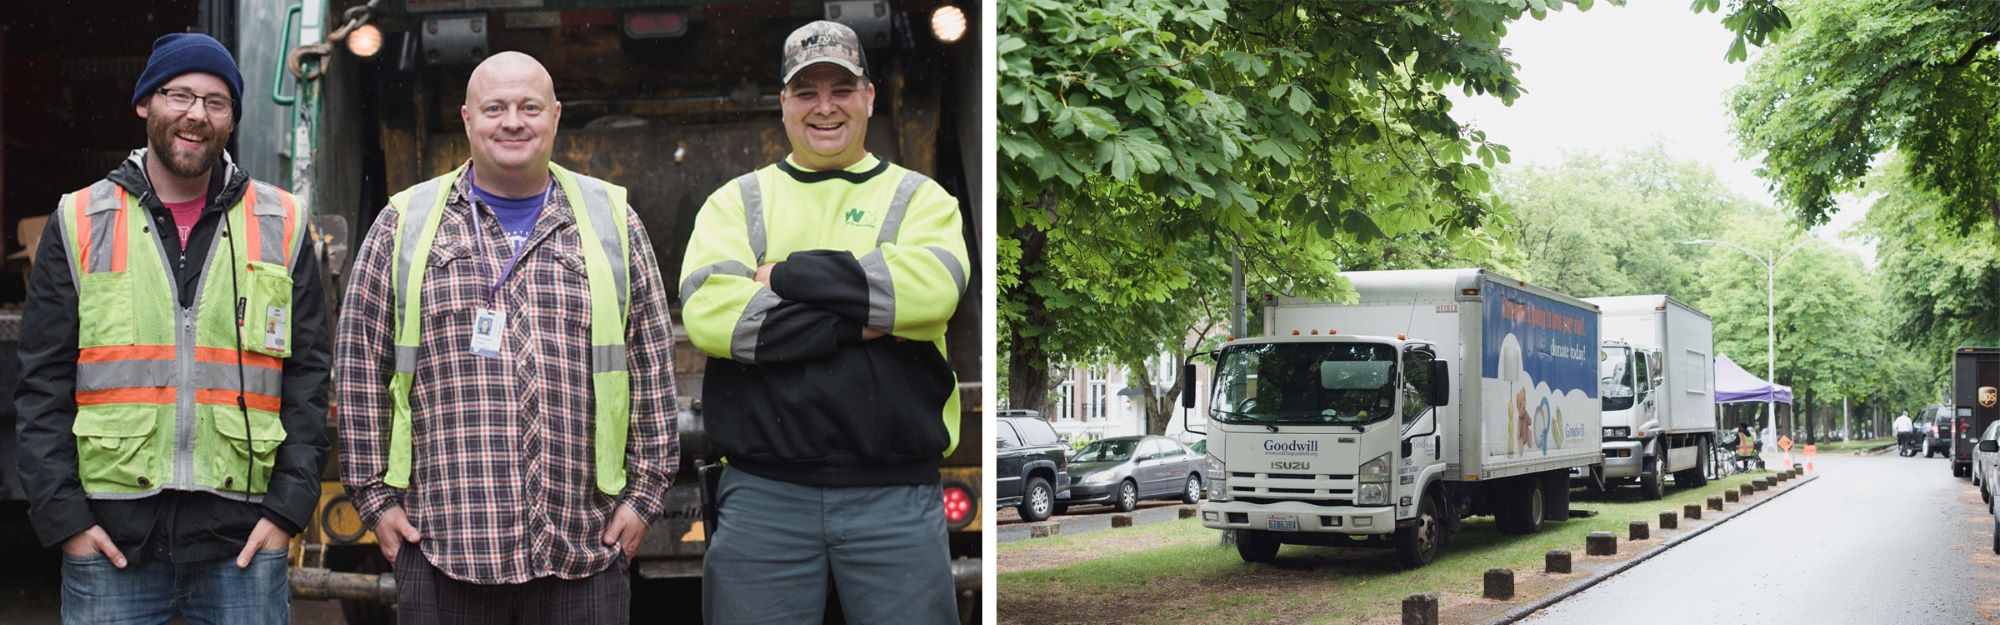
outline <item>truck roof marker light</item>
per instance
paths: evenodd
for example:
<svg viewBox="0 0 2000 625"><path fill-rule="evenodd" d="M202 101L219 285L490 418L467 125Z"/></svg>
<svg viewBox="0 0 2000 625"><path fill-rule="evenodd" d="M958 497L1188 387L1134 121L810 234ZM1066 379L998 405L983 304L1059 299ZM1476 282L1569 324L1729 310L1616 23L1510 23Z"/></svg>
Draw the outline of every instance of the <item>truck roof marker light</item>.
<svg viewBox="0 0 2000 625"><path fill-rule="evenodd" d="M932 31L939 41L948 44L957 42L964 36L968 28L967 16L961 8L950 4L945 4L935 8L931 15L931 23Z"/></svg>
<svg viewBox="0 0 2000 625"><path fill-rule="evenodd" d="M1319 335L1319 330L1316 328L1310 330L1310 335L1316 336Z"/></svg>
<svg viewBox="0 0 2000 625"><path fill-rule="evenodd" d="M1656 306L1655 309L1656 312L1664 312L1667 308L1663 305L1659 306Z"/></svg>
<svg viewBox="0 0 2000 625"><path fill-rule="evenodd" d="M1479 296L1480 290L1476 288L1469 288L1467 289L1463 289L1461 292L1463 296Z"/></svg>
<svg viewBox="0 0 2000 625"><path fill-rule="evenodd" d="M1291 335L1296 336L1302 335L1301 334L1300 330L1296 329L1291 330Z"/></svg>
<svg viewBox="0 0 2000 625"><path fill-rule="evenodd" d="M1407 340L1407 335L1404 333L1398 333L1396 336L1397 340Z"/></svg>
<svg viewBox="0 0 2000 625"><path fill-rule="evenodd" d="M364 23L348 34L346 38L346 45L349 51L358 58L365 59L372 58L380 52L383 44L383 35L379 28L372 24Z"/></svg>
<svg viewBox="0 0 2000 625"><path fill-rule="evenodd" d="M1328 332L1329 335L1333 335L1337 334L1337 330L1335 329L1329 329Z"/></svg>

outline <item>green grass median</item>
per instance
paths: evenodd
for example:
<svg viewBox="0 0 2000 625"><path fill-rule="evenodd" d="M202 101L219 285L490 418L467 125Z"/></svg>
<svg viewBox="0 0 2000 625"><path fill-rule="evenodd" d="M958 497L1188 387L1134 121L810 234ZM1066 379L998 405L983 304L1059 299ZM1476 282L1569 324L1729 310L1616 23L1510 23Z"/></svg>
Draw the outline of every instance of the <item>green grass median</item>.
<svg viewBox="0 0 2000 625"><path fill-rule="evenodd" d="M1769 472L1754 472L1718 480L1700 489L1670 488L1662 501L1640 501L1636 488L1619 489L1590 500L1574 499L1570 508L1595 512L1594 516L1544 524L1541 533L1519 536L1499 534L1490 517L1469 518L1432 565L1406 572L1397 566L1394 550L1284 546L1273 564L1255 565L1243 562L1232 548L1220 546L1218 531L1202 527L1198 518L999 545L998 605L1001 622L1263 623L1268 622L1345 623L1394 620L1403 597L1415 593L1438 593L1445 606L1479 595L1484 570L1510 567L1518 577L1541 570L1546 551L1566 548L1582 563L1585 537L1591 531L1611 531L1619 537L1622 553L1632 553L1624 544L1629 522L1641 519L1654 526L1656 545L1658 513L1697 503Z"/></svg>
<svg viewBox="0 0 2000 625"><path fill-rule="evenodd" d="M1817 445L1816 450L1822 452L1837 452L1848 453L1892 446L1896 444L1896 439L1889 437L1831 442ZM1795 447L1794 452L1800 452L1803 447Z"/></svg>

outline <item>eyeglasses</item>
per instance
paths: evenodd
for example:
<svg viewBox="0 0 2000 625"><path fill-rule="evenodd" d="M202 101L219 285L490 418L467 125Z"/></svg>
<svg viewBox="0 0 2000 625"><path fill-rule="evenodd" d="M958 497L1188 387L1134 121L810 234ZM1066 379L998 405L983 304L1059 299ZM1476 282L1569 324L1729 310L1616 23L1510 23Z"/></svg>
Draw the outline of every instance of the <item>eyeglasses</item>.
<svg viewBox="0 0 2000 625"><path fill-rule="evenodd" d="M233 110L233 100L220 96L200 96L188 91L160 88L155 93L165 96L169 109L178 112L185 112L191 109L197 101L201 101L206 112L212 116L224 116L230 114Z"/></svg>

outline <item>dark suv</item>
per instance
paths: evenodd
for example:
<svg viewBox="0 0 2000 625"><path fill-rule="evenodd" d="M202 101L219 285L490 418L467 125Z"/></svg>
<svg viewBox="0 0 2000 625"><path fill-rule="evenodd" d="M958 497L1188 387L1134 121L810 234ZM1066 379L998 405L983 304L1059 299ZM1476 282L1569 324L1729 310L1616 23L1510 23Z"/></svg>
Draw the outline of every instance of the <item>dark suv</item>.
<svg viewBox="0 0 2000 625"><path fill-rule="evenodd" d="M1923 411L1919 426L1925 430L1925 457L1930 458L1942 454L1949 458L1952 454L1953 424L1949 409L1944 407L1930 407Z"/></svg>
<svg viewBox="0 0 2000 625"><path fill-rule="evenodd" d="M1069 449L1059 439L1052 426L1033 410L1003 410L996 421L996 505L1000 507L1017 506L1021 517L1029 522L1047 520L1054 508L1058 497L1070 487L1067 456Z"/></svg>

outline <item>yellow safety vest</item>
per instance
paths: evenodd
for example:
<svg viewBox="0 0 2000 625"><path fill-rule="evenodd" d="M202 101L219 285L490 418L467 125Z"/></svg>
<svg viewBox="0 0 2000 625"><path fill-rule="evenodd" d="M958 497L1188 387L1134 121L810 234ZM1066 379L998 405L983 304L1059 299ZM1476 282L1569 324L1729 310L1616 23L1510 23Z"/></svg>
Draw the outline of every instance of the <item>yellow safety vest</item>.
<svg viewBox="0 0 2000 625"><path fill-rule="evenodd" d="M581 240L589 292L594 416L594 457L597 489L607 495L619 495L627 482L624 454L629 432L631 399L626 340L629 305L630 236L625 217L629 210L626 189L589 176L578 175L551 162L550 167L559 188L577 212L574 222ZM444 205L465 165L394 195L390 201L400 217L394 245L395 266L391 276L397 308L395 314L394 371L389 387L393 404L389 464L383 482L396 488L409 488L414 449L410 395L417 366L421 321L421 293L427 260L442 220Z"/></svg>
<svg viewBox="0 0 2000 625"><path fill-rule="evenodd" d="M164 489L203 491L254 502L266 491L278 447L287 435L280 420L283 366L292 349L292 281L290 273L305 238L305 223L291 193L255 180L225 216L226 227L213 238L192 308L180 307L167 253L137 197L109 180L63 196L57 211L78 296L78 351L73 432L77 437L79 474L87 498L136 500Z"/></svg>

